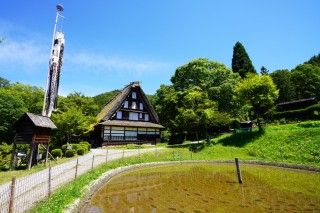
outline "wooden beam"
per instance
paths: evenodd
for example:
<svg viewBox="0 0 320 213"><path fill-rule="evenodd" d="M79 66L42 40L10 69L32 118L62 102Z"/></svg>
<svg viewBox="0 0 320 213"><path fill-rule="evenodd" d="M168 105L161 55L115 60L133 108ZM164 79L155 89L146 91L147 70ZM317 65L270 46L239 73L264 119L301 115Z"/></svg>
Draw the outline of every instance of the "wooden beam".
<svg viewBox="0 0 320 213"><path fill-rule="evenodd" d="M30 155L28 165L28 170L30 170L32 165L32 160L34 152L34 144L32 143L31 142L30 147L31 148Z"/></svg>
<svg viewBox="0 0 320 213"><path fill-rule="evenodd" d="M16 160L16 144L14 140L13 145L13 149L11 158L10 167L10 171L12 171L14 166L14 164Z"/></svg>

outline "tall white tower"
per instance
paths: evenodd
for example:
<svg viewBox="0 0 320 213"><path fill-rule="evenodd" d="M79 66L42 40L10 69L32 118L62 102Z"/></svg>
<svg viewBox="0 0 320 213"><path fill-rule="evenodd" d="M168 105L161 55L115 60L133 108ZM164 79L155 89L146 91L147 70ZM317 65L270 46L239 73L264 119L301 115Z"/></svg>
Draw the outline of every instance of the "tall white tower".
<svg viewBox="0 0 320 213"><path fill-rule="evenodd" d="M51 117L52 112L57 109L58 90L59 86L60 74L63 60L64 46L65 42L63 30L57 30L57 25L60 18L63 18L62 13L64 9L62 5L58 4L56 7L56 16L54 28L53 32L53 36L49 64L49 68L47 80L47 84L45 94L42 115L47 117Z"/></svg>

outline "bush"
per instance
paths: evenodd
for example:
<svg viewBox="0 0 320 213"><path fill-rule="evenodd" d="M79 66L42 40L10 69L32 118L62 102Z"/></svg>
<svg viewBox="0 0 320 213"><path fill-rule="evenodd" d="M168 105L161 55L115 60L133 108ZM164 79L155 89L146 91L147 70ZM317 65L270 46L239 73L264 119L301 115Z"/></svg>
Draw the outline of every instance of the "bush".
<svg viewBox="0 0 320 213"><path fill-rule="evenodd" d="M64 144L64 146L63 144L61 148L63 152L63 154L65 154L68 149L73 149L72 148L70 144ZM70 148L68 148L68 147L69 147Z"/></svg>
<svg viewBox="0 0 320 213"><path fill-rule="evenodd" d="M91 147L91 144L85 141L82 141L78 144L82 147L86 147L84 148L88 151L90 151Z"/></svg>
<svg viewBox="0 0 320 213"><path fill-rule="evenodd" d="M191 144L189 148L189 152L190 151L195 153L200 151L203 149L204 149L205 146L204 143L198 143L196 144Z"/></svg>
<svg viewBox="0 0 320 213"><path fill-rule="evenodd" d="M77 154L80 155L84 155L85 153L85 149L84 148L80 148L77 150Z"/></svg>
<svg viewBox="0 0 320 213"><path fill-rule="evenodd" d="M52 156L56 158L58 157L62 157L62 150L60 149L55 149L51 151Z"/></svg>
<svg viewBox="0 0 320 213"><path fill-rule="evenodd" d="M76 150L72 149L70 150L66 150L65 155L68 159L69 158L75 156L76 152Z"/></svg>
<svg viewBox="0 0 320 213"><path fill-rule="evenodd" d="M70 144L73 150L75 150L77 152L78 149L82 147L78 144Z"/></svg>
<svg viewBox="0 0 320 213"><path fill-rule="evenodd" d="M280 120L282 119L294 121L311 120L315 120L320 119L320 104L317 104L313 105L304 109L294 110L287 111L281 112L275 112L273 115L273 119Z"/></svg>

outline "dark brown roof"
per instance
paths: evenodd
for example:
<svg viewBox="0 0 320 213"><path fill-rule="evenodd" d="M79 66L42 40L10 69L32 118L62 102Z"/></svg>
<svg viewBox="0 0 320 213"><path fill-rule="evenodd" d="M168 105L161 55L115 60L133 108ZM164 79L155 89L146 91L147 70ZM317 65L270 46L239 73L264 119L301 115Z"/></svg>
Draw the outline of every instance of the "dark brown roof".
<svg viewBox="0 0 320 213"><path fill-rule="evenodd" d="M135 127L141 127L158 128L165 128L162 125L154 123L148 122L135 121L117 120L109 120L99 123L103 125L118 126Z"/></svg>
<svg viewBox="0 0 320 213"><path fill-rule="evenodd" d="M105 106L102 110L97 116L97 118L98 122L105 121L109 120L111 117L117 110L121 108L121 105L129 94L132 88L135 88L139 90L143 100L144 101L146 105L146 109L148 109L155 123L159 123L159 119L155 111L147 97L141 88L138 82L133 82L128 85Z"/></svg>
<svg viewBox="0 0 320 213"><path fill-rule="evenodd" d="M15 123L17 123L22 119L25 117L29 118L33 124L37 127L47 128L52 129L57 129L57 128L54 123L53 123L49 117L42 116L27 112Z"/></svg>
<svg viewBox="0 0 320 213"><path fill-rule="evenodd" d="M310 97L312 98L308 98L296 100L285 102L279 103L278 106L287 105L297 103L299 103L311 101L317 101L317 98L315 97Z"/></svg>

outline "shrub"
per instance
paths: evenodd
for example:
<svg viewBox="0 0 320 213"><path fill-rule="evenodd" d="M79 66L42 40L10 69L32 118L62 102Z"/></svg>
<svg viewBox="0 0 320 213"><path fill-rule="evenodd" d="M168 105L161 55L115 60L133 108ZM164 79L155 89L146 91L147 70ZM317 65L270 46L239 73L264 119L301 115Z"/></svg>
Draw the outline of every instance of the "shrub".
<svg viewBox="0 0 320 213"><path fill-rule="evenodd" d="M191 144L189 148L189 151L194 152L195 152L195 153L200 151L206 146L202 143L198 143L200 144Z"/></svg>
<svg viewBox="0 0 320 213"><path fill-rule="evenodd" d="M61 148L63 152L65 154L68 149L72 149L71 145L69 144L64 144L64 146L63 144Z"/></svg>
<svg viewBox="0 0 320 213"><path fill-rule="evenodd" d="M70 144L73 150L77 151L80 147L81 148L82 147L78 144Z"/></svg>
<svg viewBox="0 0 320 213"><path fill-rule="evenodd" d="M87 149L87 151L90 151L91 147L91 144L86 141L82 141L78 144L81 145L83 147L87 147L84 149Z"/></svg>
<svg viewBox="0 0 320 213"><path fill-rule="evenodd" d="M77 152L78 155L84 155L85 153L85 149L81 147L81 148L78 149Z"/></svg>
<svg viewBox="0 0 320 213"><path fill-rule="evenodd" d="M58 157L62 157L62 150L60 149L55 149L51 151L52 156L56 158Z"/></svg>
<svg viewBox="0 0 320 213"><path fill-rule="evenodd" d="M72 149L70 150L66 150L65 155L68 159L69 158L75 156L76 152L76 150Z"/></svg>

